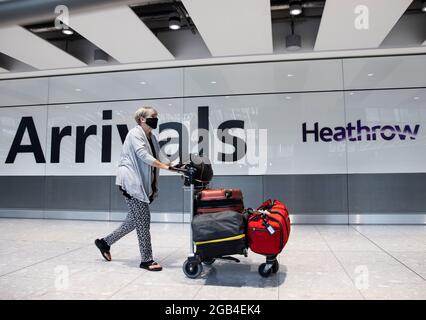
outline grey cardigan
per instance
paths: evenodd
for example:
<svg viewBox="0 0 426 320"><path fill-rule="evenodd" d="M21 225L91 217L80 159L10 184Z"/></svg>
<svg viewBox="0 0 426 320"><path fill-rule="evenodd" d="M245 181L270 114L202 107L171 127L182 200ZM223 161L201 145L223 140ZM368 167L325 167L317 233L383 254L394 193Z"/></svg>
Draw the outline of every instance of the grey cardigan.
<svg viewBox="0 0 426 320"><path fill-rule="evenodd" d="M152 166L155 159L147 137L142 127L138 125L129 131L124 142L118 166L118 170L116 178L116 184L122 187L129 195L142 201L149 203L149 196L152 192L152 185L153 173ZM169 165L169 160L160 147L156 136L151 131L151 137L158 160ZM158 182L159 168L156 172L156 186L157 192L153 195L153 199L157 197L159 189Z"/></svg>

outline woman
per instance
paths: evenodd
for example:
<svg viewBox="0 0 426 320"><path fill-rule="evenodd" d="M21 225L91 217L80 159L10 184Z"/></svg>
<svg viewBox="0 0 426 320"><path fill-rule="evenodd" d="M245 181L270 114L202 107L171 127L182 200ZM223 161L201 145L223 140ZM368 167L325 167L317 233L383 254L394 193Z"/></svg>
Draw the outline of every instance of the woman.
<svg viewBox="0 0 426 320"><path fill-rule="evenodd" d="M169 161L161 149L156 138L152 133L152 130L157 128L158 119L156 110L151 107L142 107L135 112L135 119L138 125L129 131L124 142L119 164L116 182L125 197L129 210L128 214L124 222L117 229L107 236L101 239L96 239L95 244L100 250L102 255L107 261L111 261L110 246L118 240L136 228L141 256L141 262L140 267L151 271L162 271L162 266L153 260L150 233L150 217L149 204L157 197L158 191L158 181L159 169L174 170ZM161 161L157 160L157 156Z"/></svg>

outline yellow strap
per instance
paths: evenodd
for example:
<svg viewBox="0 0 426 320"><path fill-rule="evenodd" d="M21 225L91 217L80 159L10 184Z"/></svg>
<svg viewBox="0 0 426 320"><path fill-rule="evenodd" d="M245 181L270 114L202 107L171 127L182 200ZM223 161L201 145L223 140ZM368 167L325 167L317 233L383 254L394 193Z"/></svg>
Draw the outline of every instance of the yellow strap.
<svg viewBox="0 0 426 320"><path fill-rule="evenodd" d="M219 239L209 240L210 241L195 242L196 245L198 245L210 243L215 243L219 242L235 240L244 238L245 236L245 234L240 234L242 235L239 235L231 237Z"/></svg>

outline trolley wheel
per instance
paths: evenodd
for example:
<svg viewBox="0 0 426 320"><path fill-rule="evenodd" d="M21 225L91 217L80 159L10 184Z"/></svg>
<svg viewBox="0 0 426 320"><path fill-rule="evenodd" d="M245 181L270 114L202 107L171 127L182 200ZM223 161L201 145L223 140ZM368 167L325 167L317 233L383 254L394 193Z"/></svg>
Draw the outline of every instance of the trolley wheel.
<svg viewBox="0 0 426 320"><path fill-rule="evenodd" d="M277 273L279 270L279 264L277 260L275 260L272 267L272 273Z"/></svg>
<svg viewBox="0 0 426 320"><path fill-rule="evenodd" d="M183 265L183 271L187 277L192 278L197 278L201 273L203 269L202 264L197 262L191 262L187 260L186 260Z"/></svg>
<svg viewBox="0 0 426 320"><path fill-rule="evenodd" d="M269 277L272 271L272 268L266 268L266 263L262 263L259 267L258 270L259 274L263 277Z"/></svg>
<svg viewBox="0 0 426 320"><path fill-rule="evenodd" d="M213 258L210 258L205 260L204 259L203 264L208 266L212 265L215 261L217 259Z"/></svg>

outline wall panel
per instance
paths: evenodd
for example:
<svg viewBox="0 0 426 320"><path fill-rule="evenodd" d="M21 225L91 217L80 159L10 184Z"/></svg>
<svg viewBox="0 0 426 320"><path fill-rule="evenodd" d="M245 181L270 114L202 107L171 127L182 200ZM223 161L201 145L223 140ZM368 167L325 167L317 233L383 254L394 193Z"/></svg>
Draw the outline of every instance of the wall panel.
<svg viewBox="0 0 426 320"><path fill-rule="evenodd" d="M167 154L179 154L179 137L182 143L180 151L186 160L188 152L199 152L200 128L207 128L208 147L203 150L213 162L215 174L210 187L242 188L246 207L256 207L266 198L282 199L287 203L294 223L426 223L425 183L426 165L426 84L425 55L334 59L240 64L129 71L0 81L0 217L120 220L127 214L124 198L115 185L115 175L122 144L119 128L134 126L133 113L141 105L152 105L158 110L162 132L156 133L161 141L167 142ZM188 192L183 189L183 181L178 174L162 171L160 178L160 196L151 206L153 221L187 222L189 206ZM96 127L96 134L89 135L84 146L84 163L77 155L77 127L84 131L91 126ZM55 148L53 132L70 126L70 134L61 139L60 148ZM18 151L13 163L6 163L14 140ZM111 128L111 158L102 158L109 147L108 129ZM234 153L234 141L243 142L242 154ZM225 128L225 142L217 128ZM19 124L22 134L17 136Z"/></svg>

